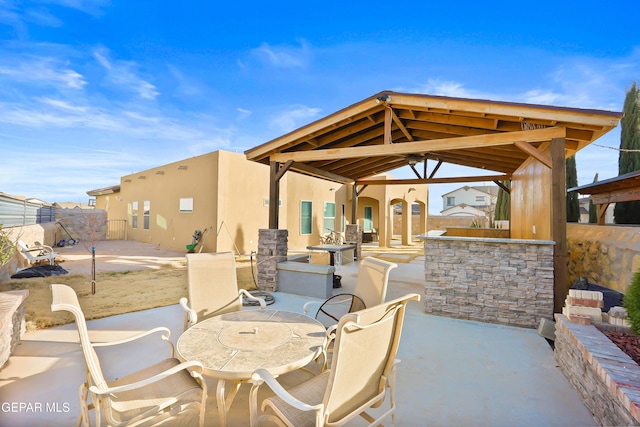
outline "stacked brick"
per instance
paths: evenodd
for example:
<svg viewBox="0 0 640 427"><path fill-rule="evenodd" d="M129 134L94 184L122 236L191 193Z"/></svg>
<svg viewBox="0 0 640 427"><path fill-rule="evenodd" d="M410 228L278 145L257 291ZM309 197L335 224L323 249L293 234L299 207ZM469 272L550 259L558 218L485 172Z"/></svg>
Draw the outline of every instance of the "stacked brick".
<svg viewBox="0 0 640 427"><path fill-rule="evenodd" d="M572 322L587 325L594 323L598 324L602 323L602 309L604 305L603 296L602 292L570 289L569 294L565 300L565 305L563 308L563 314Z"/></svg>
<svg viewBox="0 0 640 427"><path fill-rule="evenodd" d="M541 318L548 318L553 311L553 242L539 241L526 241L511 239L483 239L440 236L426 238L425 243L425 310L428 314L529 328L537 328Z"/></svg>
<svg viewBox="0 0 640 427"><path fill-rule="evenodd" d="M284 229L259 229L259 236L257 258L257 286L259 290L272 291L277 291L277 263L287 261L288 243L288 230Z"/></svg>

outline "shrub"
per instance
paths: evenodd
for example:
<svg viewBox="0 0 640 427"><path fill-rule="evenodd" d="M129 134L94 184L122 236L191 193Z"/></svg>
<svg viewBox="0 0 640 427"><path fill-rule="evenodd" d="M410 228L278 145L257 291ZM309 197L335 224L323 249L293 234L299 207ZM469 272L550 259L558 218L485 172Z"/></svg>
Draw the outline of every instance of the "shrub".
<svg viewBox="0 0 640 427"><path fill-rule="evenodd" d="M623 305L627 311L630 323L631 323L631 329L636 335L640 335L640 271L635 273L635 274L624 296Z"/></svg>

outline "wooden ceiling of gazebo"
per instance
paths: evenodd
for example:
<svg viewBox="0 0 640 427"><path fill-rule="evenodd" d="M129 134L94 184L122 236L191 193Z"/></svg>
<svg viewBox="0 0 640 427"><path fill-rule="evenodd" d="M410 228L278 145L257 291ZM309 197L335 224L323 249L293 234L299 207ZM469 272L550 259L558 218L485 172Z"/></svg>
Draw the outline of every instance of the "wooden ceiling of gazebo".
<svg viewBox="0 0 640 427"><path fill-rule="evenodd" d="M530 155L551 167L550 157L537 148L555 138L565 138L567 155L573 154L616 126L623 114L616 112L490 101L384 91L289 133L245 152L247 159L263 163L277 162L286 165L286 169L343 183L351 183L408 165L412 167L417 177L415 183L464 182L487 180L487 177L457 177L437 179L433 176L442 162L484 169L492 172L491 179L508 179ZM426 160L435 160L435 165L428 175ZM424 162L422 171L416 168L416 163Z"/></svg>

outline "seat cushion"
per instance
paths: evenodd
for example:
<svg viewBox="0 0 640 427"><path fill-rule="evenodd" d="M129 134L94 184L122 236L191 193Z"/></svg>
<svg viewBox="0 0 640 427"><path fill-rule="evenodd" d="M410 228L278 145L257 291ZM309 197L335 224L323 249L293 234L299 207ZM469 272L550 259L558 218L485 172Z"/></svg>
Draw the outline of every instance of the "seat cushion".
<svg viewBox="0 0 640 427"><path fill-rule="evenodd" d="M202 397L202 388L186 369L164 379L141 388L124 392L111 394L110 398L112 418L119 421L126 421L148 412L143 418L152 417L160 412L165 411L163 416L171 418L174 414L186 410L193 415L193 419L187 415L183 425L198 425L199 409ZM179 364L179 360L175 358L169 358L141 370L108 383L110 387L128 384L151 377Z"/></svg>

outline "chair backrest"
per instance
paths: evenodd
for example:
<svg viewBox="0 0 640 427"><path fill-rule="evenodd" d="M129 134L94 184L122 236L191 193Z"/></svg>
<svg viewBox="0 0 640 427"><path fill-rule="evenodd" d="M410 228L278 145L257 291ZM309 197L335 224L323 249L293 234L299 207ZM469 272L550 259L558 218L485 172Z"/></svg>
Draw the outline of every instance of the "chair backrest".
<svg viewBox="0 0 640 427"><path fill-rule="evenodd" d="M384 398L387 381L393 367L400 339L406 304L411 300L420 300L419 294L408 294L403 297L343 316L338 324L329 380L323 401L325 405L325 424L351 417L370 406L377 406Z"/></svg>
<svg viewBox="0 0 640 427"><path fill-rule="evenodd" d="M90 341L84 315L75 292L71 287L63 284L51 284L52 300L51 311L68 311L74 316L87 369L95 385L101 388L108 387L103 375L98 357Z"/></svg>
<svg viewBox="0 0 640 427"><path fill-rule="evenodd" d="M235 257L230 251L221 253L194 253L186 254L188 275L188 294L189 305L196 313L200 321L212 316L229 312L242 310L242 298L238 297L238 290Z"/></svg>
<svg viewBox="0 0 640 427"><path fill-rule="evenodd" d="M397 268L397 264L389 262L372 257L367 257L361 260L358 272L356 285L354 290L354 294L361 298L367 308L373 306L383 303L386 297L389 276L392 269Z"/></svg>

